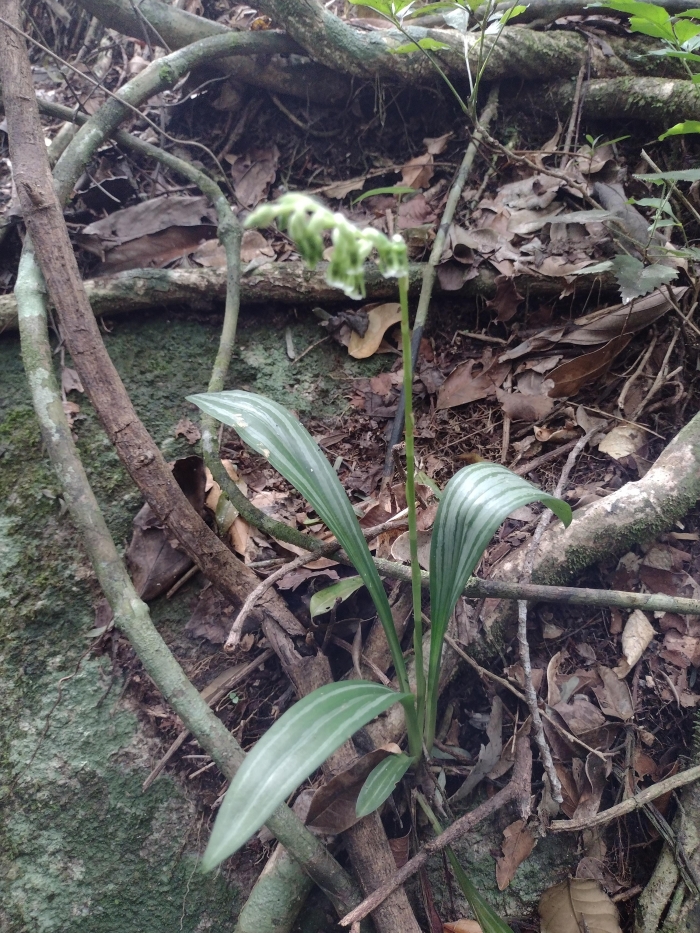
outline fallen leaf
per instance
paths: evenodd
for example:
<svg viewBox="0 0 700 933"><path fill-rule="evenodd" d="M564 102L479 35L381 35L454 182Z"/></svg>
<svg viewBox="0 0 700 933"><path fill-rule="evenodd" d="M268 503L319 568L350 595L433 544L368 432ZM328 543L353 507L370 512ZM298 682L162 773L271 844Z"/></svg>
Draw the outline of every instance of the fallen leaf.
<svg viewBox="0 0 700 933"><path fill-rule="evenodd" d="M443 926L444 933L483 933L481 925L475 920L464 918L451 923L444 923Z"/></svg>
<svg viewBox="0 0 700 933"><path fill-rule="evenodd" d="M428 570L430 563L430 550L432 534L432 530L418 531L418 562L423 569ZM396 560L410 563L410 547L409 532L407 531L399 535L393 543L391 547L391 555Z"/></svg>
<svg viewBox="0 0 700 933"><path fill-rule="evenodd" d="M495 393L504 413L514 421L536 422L547 416L554 409L554 400L545 395L526 395L518 391L509 393L499 387Z"/></svg>
<svg viewBox="0 0 700 933"><path fill-rule="evenodd" d="M531 853L535 844L535 838L524 820L518 820L506 827L503 831L502 856L496 860L496 876L498 889L502 891L506 889L513 878L518 867Z"/></svg>
<svg viewBox="0 0 700 933"><path fill-rule="evenodd" d="M513 279L503 276L497 276L495 280L496 284L496 293L493 299L486 302L487 307L493 308L496 312L496 320L502 322L506 322L512 319L517 312L519 304L524 301L524 297L518 292Z"/></svg>
<svg viewBox="0 0 700 933"><path fill-rule="evenodd" d="M403 836L388 839L389 845L391 849L396 869L400 869L408 862L410 851L410 839L411 833L410 831Z"/></svg>
<svg viewBox="0 0 700 933"><path fill-rule="evenodd" d="M208 584L201 592L194 610L185 627L185 633L191 638L203 638L215 645L221 645L226 641L237 613L237 611L227 598L220 594L216 588ZM250 628L259 626L258 618L254 613L250 620Z"/></svg>
<svg viewBox="0 0 700 933"><path fill-rule="evenodd" d="M619 678L623 679L640 659L656 633L644 612L636 608L628 618L623 631L621 640L624 659L614 670Z"/></svg>
<svg viewBox="0 0 700 933"><path fill-rule="evenodd" d="M133 521L133 534L126 552L126 559L136 591L144 601L152 600L166 591L193 563L189 555L183 551L166 526L162 525L147 503L137 514ZM176 461L172 469L174 477L197 513L201 515L203 511L206 479L203 461L200 457L192 456Z"/></svg>
<svg viewBox="0 0 700 933"><path fill-rule="evenodd" d="M598 449L602 452L607 454L616 460L620 460L624 457L632 455L641 449L646 440L646 433L633 425L623 424L613 428L598 444Z"/></svg>
<svg viewBox="0 0 700 933"><path fill-rule="evenodd" d="M402 201L398 208L397 213L396 225L399 230L409 230L412 228L420 227L425 224L431 224L436 220L436 215L433 209L422 194L420 193Z"/></svg>
<svg viewBox="0 0 700 933"><path fill-rule="evenodd" d="M565 324L561 324L545 329L500 356L499 360L516 359L534 351L546 349L563 344L586 346L605 343L622 334L631 335L647 327L671 309L672 305L667 293L658 290L643 298L603 308ZM675 287L671 289L675 303L679 301L687 289L683 287Z"/></svg>
<svg viewBox="0 0 700 933"><path fill-rule="evenodd" d="M280 153L275 144L267 148L255 148L242 155L225 155L226 161L231 163L230 171L236 196L243 206L250 208L255 206L266 197L270 187L276 177Z"/></svg>
<svg viewBox="0 0 700 933"><path fill-rule="evenodd" d="M634 715L631 694L625 681L618 678L612 670L603 665L598 665L598 672L603 682L603 686L593 686L592 689L604 714L626 721L631 720Z"/></svg>
<svg viewBox="0 0 700 933"><path fill-rule="evenodd" d="M275 258L275 253L273 248L266 240L259 230L245 230L242 238L240 254L241 261L244 263L249 263L257 259L264 258Z"/></svg>
<svg viewBox="0 0 700 933"><path fill-rule="evenodd" d="M604 761L597 755L589 753L586 759L585 766L581 775L581 784L578 803L572 818L576 820L588 820L598 812L608 773L608 762Z"/></svg>
<svg viewBox="0 0 700 933"><path fill-rule="evenodd" d="M317 190L321 193L325 194L328 198L340 200L351 193L362 189L367 179L367 176L360 176L340 182L334 183Z"/></svg>
<svg viewBox="0 0 700 933"><path fill-rule="evenodd" d="M62 391L66 394L71 391L76 391L80 393L85 393L79 376L76 370L69 367L63 367L61 371L61 383Z"/></svg>
<svg viewBox="0 0 700 933"><path fill-rule="evenodd" d="M627 345L631 339L631 335L624 334L614 338L602 347L573 359L562 364L550 372L549 377L555 385L549 391L550 397L554 399L574 395L584 386L603 376L607 371L615 358Z"/></svg>
<svg viewBox="0 0 700 933"><path fill-rule="evenodd" d="M433 138L424 138L423 143L426 147L428 153L432 155L439 155L445 150L448 140L453 136L453 132L451 131L441 136Z"/></svg>
<svg viewBox="0 0 700 933"><path fill-rule="evenodd" d="M182 417L175 426L174 433L174 437L183 436L190 445L197 443L201 438L201 433L198 426L186 417Z"/></svg>
<svg viewBox="0 0 700 933"><path fill-rule="evenodd" d="M412 188L427 188L430 184L434 171L432 153L428 152L412 159L405 163L401 169L402 175L401 185Z"/></svg>
<svg viewBox="0 0 700 933"><path fill-rule="evenodd" d="M401 754L401 748L393 742L361 757L348 768L336 775L314 794L306 819L306 825L320 833L335 834L343 832L358 822L355 810L358 796L370 772L387 757L392 754Z"/></svg>
<svg viewBox="0 0 700 933"><path fill-rule="evenodd" d="M452 371L439 391L436 408L442 410L456 407L480 399L496 395L497 388L501 386L510 370L510 364L494 362L482 369L476 376L472 375L472 371L477 362L473 360L467 360Z"/></svg>
<svg viewBox="0 0 700 933"><path fill-rule="evenodd" d="M389 327L399 322L401 318L400 303L392 302L373 307L368 312L369 323L364 336L360 336L356 331L352 331L348 348L349 355L358 359L364 359L373 355L378 351L385 333Z"/></svg>
<svg viewBox="0 0 700 933"><path fill-rule="evenodd" d="M500 759L503 746L502 739L502 727L503 703L497 695L493 701L486 732L490 742L485 746L481 746L478 760L466 780L450 799L450 803L455 803L467 796L494 767Z"/></svg>
<svg viewBox="0 0 700 933"><path fill-rule="evenodd" d="M589 933L621 933L618 913L615 906L596 881L587 879L570 879L546 889L539 902L539 911L541 919L541 933L581 933L581 929L587 929Z"/></svg>

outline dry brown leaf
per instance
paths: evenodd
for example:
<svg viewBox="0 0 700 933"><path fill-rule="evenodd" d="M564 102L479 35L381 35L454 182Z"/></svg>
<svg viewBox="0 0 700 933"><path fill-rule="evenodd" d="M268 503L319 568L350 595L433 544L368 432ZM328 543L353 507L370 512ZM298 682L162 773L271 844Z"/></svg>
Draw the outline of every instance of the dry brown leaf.
<svg viewBox="0 0 700 933"><path fill-rule="evenodd" d="M518 292L513 279L503 276L497 276L495 280L496 284L496 293L493 299L486 302L487 306L493 308L496 312L496 320L502 322L506 322L512 319L517 312L519 305L525 298Z"/></svg>
<svg viewBox="0 0 700 933"><path fill-rule="evenodd" d="M343 832L358 821L355 811L358 796L370 772L387 757L392 754L401 754L401 748L393 742L363 756L353 763L350 767L336 775L314 794L306 819L306 824L318 832L336 834Z"/></svg>
<svg viewBox="0 0 700 933"><path fill-rule="evenodd" d="M593 691L604 714L626 721L632 720L634 714L631 695L628 687L624 680L620 680L611 669L603 665L598 665L598 672L604 684L600 687L592 686Z"/></svg>
<svg viewBox="0 0 700 933"><path fill-rule="evenodd" d="M230 171L236 196L243 206L252 208L265 198L276 177L280 154L277 146L273 144L269 147L252 149L242 155L228 155L224 157L231 165Z"/></svg>
<svg viewBox="0 0 700 933"><path fill-rule="evenodd" d="M637 608L629 615L622 634L622 647L624 658L614 670L619 678L623 679L641 658L656 633L644 612Z"/></svg>
<svg viewBox="0 0 700 933"><path fill-rule="evenodd" d="M541 933L582 933L584 919L588 933L621 933L617 908L596 881L587 879L570 879L545 890L540 900L539 909L541 920Z"/></svg>
<svg viewBox="0 0 700 933"><path fill-rule="evenodd" d="M624 334L614 338L602 347L562 364L550 372L549 377L555 384L549 391L550 398L560 398L576 394L583 386L590 383L603 376L607 371L615 358L627 345L631 339L631 335Z"/></svg>
<svg viewBox="0 0 700 933"><path fill-rule="evenodd" d="M240 258L243 263L248 263L261 258L275 258L275 253L273 248L258 230L245 230L243 234L241 245Z"/></svg>
<svg viewBox="0 0 700 933"><path fill-rule="evenodd" d="M76 391L80 393L85 393L79 376L76 370L69 367L63 367L61 371L61 387L64 394L66 394L71 391Z"/></svg>
<svg viewBox="0 0 700 933"><path fill-rule="evenodd" d="M368 327L363 337L353 329L351 334L348 349L349 356L359 359L364 359L373 355L378 351L385 333L389 327L399 322L401 317L400 303L392 302L372 307L368 312Z"/></svg>
<svg viewBox="0 0 700 933"><path fill-rule="evenodd" d="M178 422L175 427L174 432L174 437L183 436L190 445L197 443L201 438L201 432L198 426L184 415Z"/></svg>
<svg viewBox="0 0 700 933"><path fill-rule="evenodd" d="M557 325L546 329L501 355L500 360L515 359L537 350L547 349L558 344L566 344L582 346L601 344L623 334L633 334L647 327L672 308L668 293L657 290L648 295L625 303L600 309L569 323ZM687 289L683 287L674 287L672 291L674 296L674 301L678 302Z"/></svg>
<svg viewBox="0 0 700 933"><path fill-rule="evenodd" d="M554 400L545 395L536 395L524 394L518 391L509 393L499 387L495 393L504 413L514 421L536 422L547 416L554 408Z"/></svg>
<svg viewBox="0 0 700 933"><path fill-rule="evenodd" d="M480 399L495 395L497 388L501 386L510 370L510 364L493 362L474 377L471 373L477 361L468 360L454 368L440 389L437 401L437 410L448 409Z"/></svg>
<svg viewBox="0 0 700 933"><path fill-rule="evenodd" d="M499 762L503 746L502 739L502 729L503 703L497 695L494 699L486 731L489 742L486 746L481 746L478 760L465 782L460 786L456 792L449 800L454 803L466 797L495 766Z"/></svg>
<svg viewBox="0 0 700 933"><path fill-rule="evenodd" d="M464 918L451 923L443 923L443 929L444 933L483 933L482 928L479 923L475 920Z"/></svg>
<svg viewBox="0 0 700 933"><path fill-rule="evenodd" d="M426 147L428 153L432 155L440 155L445 150L448 140L454 135L451 131L441 136L433 138L424 138L423 142Z"/></svg>
<svg viewBox="0 0 700 933"><path fill-rule="evenodd" d="M430 184L434 171L433 163L434 161L431 152L427 152L410 160L404 164L401 170L402 174L401 184L408 187L415 188L427 188Z"/></svg>
<svg viewBox="0 0 700 933"><path fill-rule="evenodd" d="M601 452L606 453L614 459L618 460L636 453L645 445L646 435L644 431L633 425L623 424L613 428L598 444L598 448Z"/></svg>
<svg viewBox="0 0 700 933"><path fill-rule="evenodd" d="M115 212L85 227L82 232L80 241L84 248L91 248L82 241L84 237L99 242L100 249L108 250L120 244L165 230L170 227L180 227L208 225L216 228L216 215L206 197L170 196L161 196Z"/></svg>
<svg viewBox="0 0 700 933"><path fill-rule="evenodd" d="M503 855L496 860L496 876L498 888L501 892L507 888L513 878L518 867L531 853L535 844L535 838L524 820L518 820L506 827L503 832L504 839L502 845Z"/></svg>
<svg viewBox="0 0 700 933"><path fill-rule="evenodd" d="M602 794L605 788L609 762L604 761L597 755L589 753L586 759L585 766L581 774L579 800L572 818L576 820L588 820L599 811Z"/></svg>
<svg viewBox="0 0 700 933"><path fill-rule="evenodd" d="M432 534L432 529L427 530L418 531L418 562L423 569L428 570L430 562L430 549ZM399 535L393 543L391 547L391 551L392 557L396 560L410 563L410 549L409 532L407 531Z"/></svg>
<svg viewBox="0 0 700 933"><path fill-rule="evenodd" d="M133 534L126 552L126 558L134 585L140 597L146 601L153 599L165 592L192 564L190 557L181 550L168 528L162 525L147 503L137 514L133 521ZM190 456L176 461L173 466L173 475L198 515L203 511L206 479L203 461L200 457Z"/></svg>
<svg viewBox="0 0 700 933"><path fill-rule="evenodd" d="M423 195L419 193L408 199L402 201L398 208L397 212L396 225L399 230L409 230L427 224L432 224L436 218L435 212Z"/></svg>
<svg viewBox="0 0 700 933"><path fill-rule="evenodd" d="M362 189L367 179L367 176L362 176L331 184L321 189L316 189L320 192L324 193L328 198L335 199L342 199L352 192L357 191Z"/></svg>

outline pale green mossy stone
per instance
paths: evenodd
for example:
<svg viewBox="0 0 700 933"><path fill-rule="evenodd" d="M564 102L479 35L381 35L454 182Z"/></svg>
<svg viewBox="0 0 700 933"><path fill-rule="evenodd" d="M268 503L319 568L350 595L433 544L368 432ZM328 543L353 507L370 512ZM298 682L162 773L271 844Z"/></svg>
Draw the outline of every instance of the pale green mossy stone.
<svg viewBox="0 0 700 933"><path fill-rule="evenodd" d="M121 699L123 678L112 679L109 659L84 659L76 676L63 683L62 698L51 717L49 730L39 745L47 715L56 701L59 680L74 673L94 622L94 603L99 594L91 569L58 497L59 486L42 446L20 360L17 338L0 337L0 819L0 930L4 933L190 933L231 931L251 880L230 883L223 874L204 876L194 870L207 836L193 793L174 778L163 774L144 795L140 787L161 750L140 724L130 700ZM181 416L198 417L183 397L206 387L218 340L220 322L183 320L171 314L119 319L105 341L139 413L170 460L195 451L172 431ZM345 407L344 378L372 374L386 367L394 357L377 357L361 363L348 358L345 350L328 341L292 367L280 323L244 315L228 387L247 387L295 407L301 413L337 413ZM71 395L87 417L74 425L81 455L118 547L125 546L141 496L127 477L84 396ZM182 635L194 589L180 598L151 606L155 621L167 639L194 655L198 648ZM298 354L324 334L311 317L291 324Z"/></svg>

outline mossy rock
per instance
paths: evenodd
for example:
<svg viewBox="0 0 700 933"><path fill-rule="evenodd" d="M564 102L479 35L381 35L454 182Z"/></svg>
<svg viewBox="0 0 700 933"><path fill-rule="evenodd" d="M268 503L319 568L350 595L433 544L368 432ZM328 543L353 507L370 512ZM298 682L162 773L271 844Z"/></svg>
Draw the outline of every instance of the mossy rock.
<svg viewBox="0 0 700 933"><path fill-rule="evenodd" d="M197 858L206 839L206 826L193 793L173 776L163 775L143 794L141 785L163 750L130 702L121 672L108 659L88 652L99 588L60 497L60 486L43 449L23 372L17 339L0 338L0 717L0 798L3 804L0 845L0 928L5 933L160 933L231 930L249 883L196 872ZM104 339L139 413L169 459L194 452L172 429L183 415L196 416L184 397L206 387L219 336L217 322L160 314L120 320ZM337 412L345 404L338 386L347 376L371 374L387 364L384 357L356 365L342 349L326 344L293 366L285 351L284 325L290 323L298 353L320 337L315 321L281 318L243 318L229 385L263 392L305 413ZM118 547L124 548L140 498L84 396L71 396L82 408L74 429L88 474ZM168 641L186 645L181 633L188 615L187 596L154 606L154 619Z"/></svg>

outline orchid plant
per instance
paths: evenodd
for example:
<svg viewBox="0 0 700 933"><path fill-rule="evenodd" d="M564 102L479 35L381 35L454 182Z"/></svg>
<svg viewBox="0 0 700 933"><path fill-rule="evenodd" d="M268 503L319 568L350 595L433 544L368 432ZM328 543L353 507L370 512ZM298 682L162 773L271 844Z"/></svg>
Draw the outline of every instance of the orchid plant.
<svg viewBox="0 0 700 933"><path fill-rule="evenodd" d="M403 373L406 401L406 482L413 596L413 642L416 672L416 687L412 690L401 644L396 633L386 593L351 503L334 469L305 428L283 406L263 396L243 391L198 394L189 397L201 410L235 429L243 440L272 464L307 500L344 549L371 596L391 650L397 689L362 680L348 680L323 686L293 705L258 741L235 776L223 801L203 860L210 869L241 847L265 822L275 809L351 735L396 702L405 707L408 752L387 757L369 776L358 800L357 817L370 813L385 801L405 772L432 751L435 735L442 651L449 620L469 578L498 526L514 509L537 500L549 507L567 525L571 518L571 508L500 465L484 462L464 467L450 479L442 493L433 528L430 555L430 646L427 664L423 658L421 573L417 557L414 436L408 295L408 260L406 246L400 235L388 237L372 227L362 229L303 194L288 194L255 210L247 220L247 227L267 227L274 221L288 234L308 266L313 269L322 258L328 234L334 249L325 273L327 281L353 299L365 294L364 265L372 253L383 277L397 278L402 317Z"/></svg>

